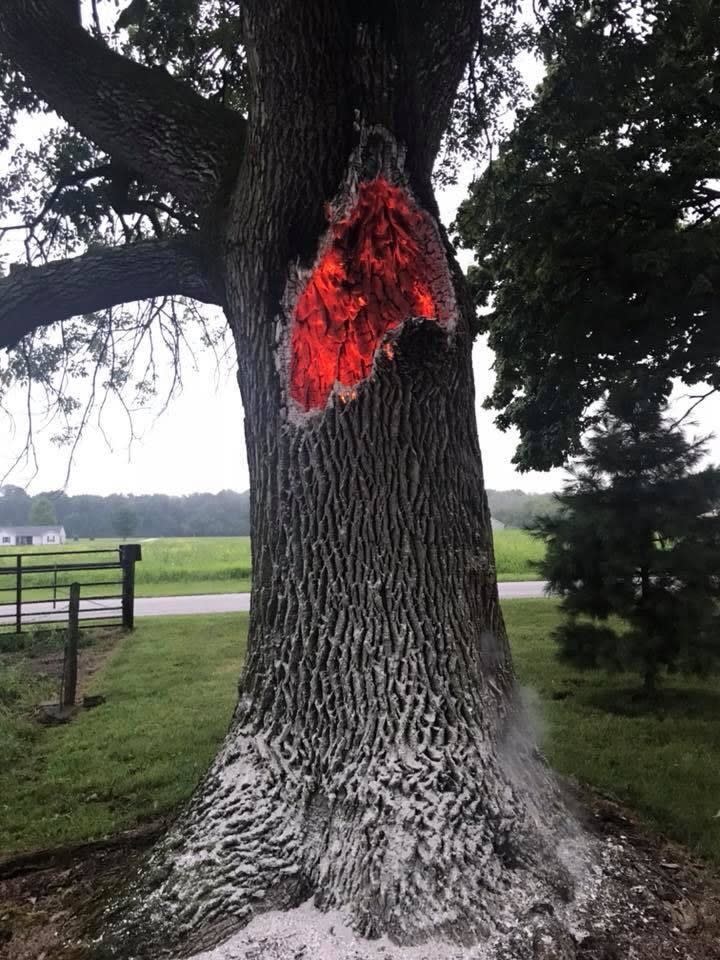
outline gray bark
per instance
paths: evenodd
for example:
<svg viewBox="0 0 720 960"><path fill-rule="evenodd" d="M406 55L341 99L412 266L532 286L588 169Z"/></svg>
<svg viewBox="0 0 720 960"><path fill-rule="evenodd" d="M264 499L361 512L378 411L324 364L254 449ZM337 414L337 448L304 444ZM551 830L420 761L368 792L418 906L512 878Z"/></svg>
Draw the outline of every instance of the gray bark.
<svg viewBox="0 0 720 960"><path fill-rule="evenodd" d="M294 409L288 395L287 330L300 281L293 260L284 271L284 288L273 275L259 276L231 252L227 265L228 308L238 338L252 494L253 590L249 643L237 708L224 747L179 822L159 849L115 936L124 943L138 932L154 952L180 942L185 953L216 944L262 911L292 908L311 898L319 909L341 909L364 938L386 935L401 945L437 939L463 944L485 942L540 902L558 902L570 897L574 879L562 850L575 832L523 723L498 599L491 534L474 413L470 325L459 276L437 225L424 236L434 265L434 295L453 307L452 324L412 318L389 336L390 356L379 350L373 373L349 400L336 392L323 411L306 414ZM402 182L401 157L391 138L370 133L350 164L343 195L350 198L356 178L373 169ZM263 313L263 284L272 310Z"/></svg>
<svg viewBox="0 0 720 960"><path fill-rule="evenodd" d="M246 149L236 184L218 219L225 235L212 245L237 346L252 491L253 592L248 649L237 708L225 744L194 797L123 904L103 943L114 956L154 958L215 943L264 910L290 908L312 897L320 908L343 908L361 933L411 944L437 938L465 944L484 940L512 924L537 901L556 902L569 894L571 879L560 850L573 829L523 724L500 610L475 417L471 363L471 313L457 265L437 223L430 173L455 90L474 43L474 4L466 0L399 5L331 1L249 0L242 6L254 89ZM392 351L380 351L373 372L346 403L338 393L314 415L299 414L288 398L288 335L293 303L325 234L324 205L332 199L350 201L358 178L370 179L380 171L407 188L426 215L423 238L433 269L434 292L453 316L446 325L411 317L391 335ZM223 169L222 162L204 164L218 144L197 153L202 171ZM0 27L18 40L3 6Z"/></svg>
<svg viewBox="0 0 720 960"><path fill-rule="evenodd" d="M159 864L172 870L146 904L154 914L172 904L172 930L186 934L194 944L211 944L261 910L292 907L312 896L319 907L348 909L357 930L367 938L386 934L399 943L421 943L434 937L468 944L490 937L506 910L557 896L553 881L568 883L555 851L553 793L529 747L517 742L508 649L498 605L490 535L474 424L468 343L425 323L408 325L395 344L395 354L349 404L337 400L309 424L292 425L281 411L250 431L255 553L251 635L237 711L225 747L174 836L178 849L159 853ZM532 797L518 774L516 764L540 792Z"/></svg>

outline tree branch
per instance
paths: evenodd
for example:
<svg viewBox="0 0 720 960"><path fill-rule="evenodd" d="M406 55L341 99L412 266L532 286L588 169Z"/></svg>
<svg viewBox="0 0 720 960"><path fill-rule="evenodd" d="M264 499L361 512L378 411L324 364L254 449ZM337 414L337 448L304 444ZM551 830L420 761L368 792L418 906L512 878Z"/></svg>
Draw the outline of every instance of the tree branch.
<svg viewBox="0 0 720 960"><path fill-rule="evenodd" d="M42 205L38 213L28 220L8 225L0 226L0 240L4 237L5 233L22 229L31 230L39 225L44 219L64 190L71 186L76 186L86 183L90 180L106 176L113 171L111 164L104 164L82 171L77 171L60 179Z"/></svg>
<svg viewBox="0 0 720 960"><path fill-rule="evenodd" d="M14 347L21 339L37 329L70 317L94 312L117 304L163 296L187 296L206 303L220 304L223 298L211 285L193 238L178 238L173 240L150 241L94 251L73 259L54 261L39 267L16 267L7 277L0 279L0 349Z"/></svg>
<svg viewBox="0 0 720 960"><path fill-rule="evenodd" d="M434 0L416 0L414 4L398 6L403 47L403 60L408 76L407 82L414 90L413 101L420 112L413 126L417 133L417 142L410 145L410 154L425 155L425 162L431 166L439 150L458 88L464 73L470 63L473 49L479 38L482 7L476 0L445 0L440 5Z"/></svg>
<svg viewBox="0 0 720 960"><path fill-rule="evenodd" d="M672 430L680 426L704 400L716 393L717 393L719 388L713 387L706 392L700 395L690 395L689 398L694 400L694 401L681 417L670 424L669 429Z"/></svg>
<svg viewBox="0 0 720 960"><path fill-rule="evenodd" d="M21 72L35 92L76 129L104 151L195 208L204 207L222 182L228 182L238 166L244 144L246 123L240 115L206 100L162 69L147 68L110 50L101 40L87 33L60 9L54 0L2 0L0 7L0 50Z"/></svg>

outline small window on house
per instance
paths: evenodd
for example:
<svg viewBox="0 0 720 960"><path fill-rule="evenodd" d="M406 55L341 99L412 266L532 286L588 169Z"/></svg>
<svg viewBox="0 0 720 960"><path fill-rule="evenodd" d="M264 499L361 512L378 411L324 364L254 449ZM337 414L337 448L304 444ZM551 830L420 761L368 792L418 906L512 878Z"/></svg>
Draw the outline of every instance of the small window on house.
<svg viewBox="0 0 720 960"><path fill-rule="evenodd" d="M2 538L2 542L3 544L7 544L11 543L11 538L8 536L3 536Z"/></svg>
<svg viewBox="0 0 720 960"><path fill-rule="evenodd" d="M48 535L47 538L47 542L50 543L54 543L56 538L55 537L54 535Z"/></svg>

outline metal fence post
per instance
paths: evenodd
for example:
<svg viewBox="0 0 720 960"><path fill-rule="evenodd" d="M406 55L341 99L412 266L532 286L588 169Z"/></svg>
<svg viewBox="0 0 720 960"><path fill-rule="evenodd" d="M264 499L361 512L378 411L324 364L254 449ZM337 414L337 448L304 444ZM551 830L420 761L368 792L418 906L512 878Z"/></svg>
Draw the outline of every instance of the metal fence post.
<svg viewBox="0 0 720 960"><path fill-rule="evenodd" d="M135 570L135 562L142 560L141 548L140 544L123 544L118 547L122 572L122 618L123 628L130 630L134 629Z"/></svg>
<svg viewBox="0 0 720 960"><path fill-rule="evenodd" d="M69 611L68 620L68 634L65 649L65 654L63 670L63 682L61 706L66 707L71 707L75 704L77 684L79 625L80 590L80 584L75 582L70 585Z"/></svg>
<svg viewBox="0 0 720 960"><path fill-rule="evenodd" d="M17 553L16 558L16 633L19 634L22 632L22 555Z"/></svg>

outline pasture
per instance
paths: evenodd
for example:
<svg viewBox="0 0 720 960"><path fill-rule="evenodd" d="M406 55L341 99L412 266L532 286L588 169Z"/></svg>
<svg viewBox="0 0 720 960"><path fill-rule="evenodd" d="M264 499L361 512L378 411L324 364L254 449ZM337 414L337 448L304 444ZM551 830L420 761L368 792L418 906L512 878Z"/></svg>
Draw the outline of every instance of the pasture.
<svg viewBox="0 0 720 960"><path fill-rule="evenodd" d="M136 566L136 592L138 596L166 596L250 591L251 581L250 537L215 537L211 538L166 538L146 540L134 538L132 542L141 542L143 560ZM534 563L543 558L544 546L524 530L507 529L494 532L498 578L505 581L539 579ZM61 548L70 550L115 549L119 541L108 539L69 541ZM0 570L10 568L17 548L4 546L0 551ZM21 552L46 553L54 549L49 547L24 547ZM97 579L90 573L81 572L73 577L82 583ZM13 578L11 574L0 578L4 581L0 586L13 586ZM15 600L10 594L0 595L0 603ZM38 591L34 599L46 596ZM33 583L31 576L24 582ZM67 591L57 594L64 598Z"/></svg>

